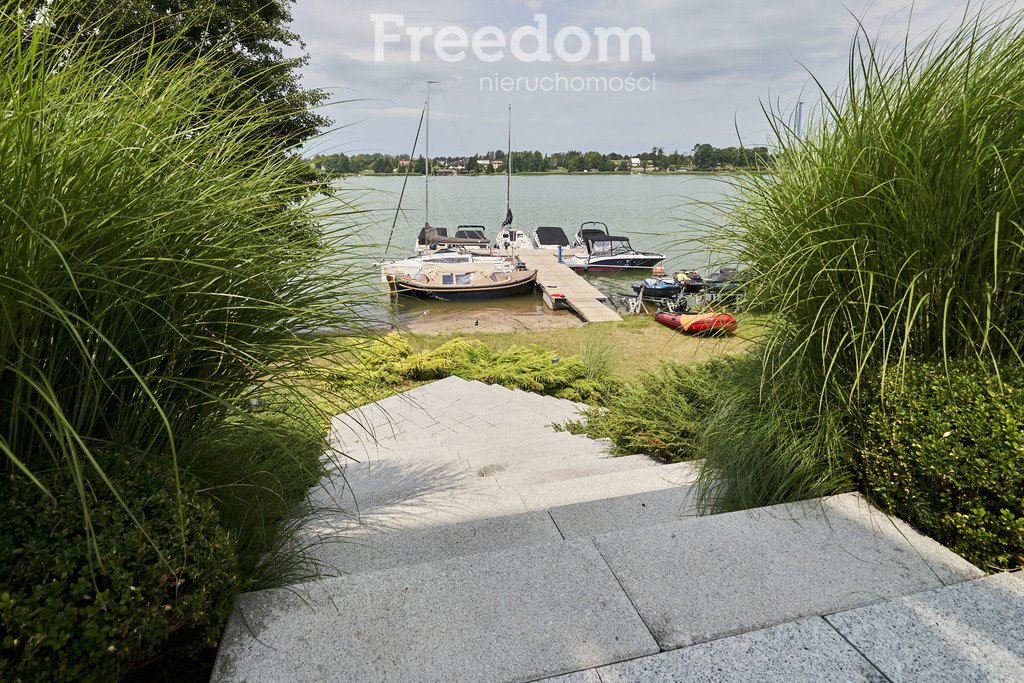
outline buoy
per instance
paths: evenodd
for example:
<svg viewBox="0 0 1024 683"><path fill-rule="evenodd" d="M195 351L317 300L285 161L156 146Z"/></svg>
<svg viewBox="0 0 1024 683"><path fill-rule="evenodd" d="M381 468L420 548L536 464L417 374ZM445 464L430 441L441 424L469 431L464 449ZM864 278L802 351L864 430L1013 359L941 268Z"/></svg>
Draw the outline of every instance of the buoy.
<svg viewBox="0 0 1024 683"><path fill-rule="evenodd" d="M665 275L665 268L660 265L655 265L652 269L652 275L657 276L661 276Z"/></svg>

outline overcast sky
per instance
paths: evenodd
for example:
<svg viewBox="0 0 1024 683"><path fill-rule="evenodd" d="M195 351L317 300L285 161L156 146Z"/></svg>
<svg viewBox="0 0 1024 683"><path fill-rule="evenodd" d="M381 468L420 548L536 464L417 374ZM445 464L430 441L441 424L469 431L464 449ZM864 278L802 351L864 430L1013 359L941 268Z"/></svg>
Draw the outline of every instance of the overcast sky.
<svg viewBox="0 0 1024 683"><path fill-rule="evenodd" d="M412 143L429 79L439 81L432 102L431 153L452 155L506 148L506 106L513 105L513 148L551 152L572 149L635 153L657 146L686 152L701 141L723 146L737 144L737 128L745 144L759 144L768 138L760 102L767 101L792 109L803 91L810 107L817 100L808 70L831 89L842 81L857 18L889 44L902 40L909 18L912 41L961 16L966 3L947 0L917 0L912 9L909 0L696 0L509 0L503 3L478 0L370 0L296 0L293 27L305 42L310 61L303 71L305 85L326 89L337 102L325 110L339 128L311 146L311 153L407 153ZM549 61L525 63L512 54L511 46L500 49L500 35L480 36L497 43L480 51L485 56L504 53L497 62L482 61L469 46L460 62L445 61L437 54L434 37L443 27L452 26L450 55L458 55L459 28L470 38L486 26L496 27L508 42L519 27L536 26L535 15L546 14ZM631 39L629 61L621 61L616 42L610 39L608 60L601 62L595 28L640 28L650 35L648 62L643 60L641 33ZM493 92L489 79L527 77L514 92ZM413 59L409 29L434 29L422 42L420 62ZM581 61L567 61L555 51L556 35L568 26L562 54ZM527 36L518 44L524 52L540 55L536 39ZM375 34L397 37L375 55ZM402 27L395 21L371 20L373 14L402 15ZM551 88L557 75L562 77L560 92L542 92L541 87ZM625 91L628 75L641 80L633 92ZM591 49L586 53L579 29L590 37Z"/></svg>

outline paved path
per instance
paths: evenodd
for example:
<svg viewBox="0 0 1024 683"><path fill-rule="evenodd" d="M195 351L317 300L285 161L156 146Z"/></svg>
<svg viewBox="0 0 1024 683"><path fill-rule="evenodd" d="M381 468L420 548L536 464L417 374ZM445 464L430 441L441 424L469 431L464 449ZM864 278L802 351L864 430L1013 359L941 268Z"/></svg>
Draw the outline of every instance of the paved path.
<svg viewBox="0 0 1024 683"><path fill-rule="evenodd" d="M693 465L665 466L645 456L609 457L607 444L553 430L549 424L574 417L580 405L450 377L334 419L331 446L354 459L310 493L310 502L323 513L300 536L317 541L326 576L314 582L241 596L224 634L213 681L528 681L546 679L590 683L629 681L899 681L1024 680L1024 580L1014 575L984 577L974 566L900 522L874 510L855 494L737 513L696 517L691 492Z"/></svg>

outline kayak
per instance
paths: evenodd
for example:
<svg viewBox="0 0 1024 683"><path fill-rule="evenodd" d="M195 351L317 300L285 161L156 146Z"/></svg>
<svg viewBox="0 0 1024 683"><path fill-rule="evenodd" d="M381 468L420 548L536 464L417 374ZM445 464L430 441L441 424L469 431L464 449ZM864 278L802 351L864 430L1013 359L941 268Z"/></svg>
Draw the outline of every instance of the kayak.
<svg viewBox="0 0 1024 683"><path fill-rule="evenodd" d="M698 334L715 332L734 333L737 327L737 321L733 316L726 313L707 313L685 312L674 313L666 312L659 312L655 317L656 321L672 329L677 329L688 334Z"/></svg>

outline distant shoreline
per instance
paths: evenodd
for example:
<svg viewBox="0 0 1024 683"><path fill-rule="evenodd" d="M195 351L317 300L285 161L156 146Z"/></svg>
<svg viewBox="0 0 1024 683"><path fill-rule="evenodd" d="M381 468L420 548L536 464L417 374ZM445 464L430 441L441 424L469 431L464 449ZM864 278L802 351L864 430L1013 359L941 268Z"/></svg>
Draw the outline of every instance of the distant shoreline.
<svg viewBox="0 0 1024 683"><path fill-rule="evenodd" d="M763 171L756 171L741 169L713 171L660 171L644 173L626 173L614 171L593 171L583 172L553 171L512 173L513 176L619 176L623 177L642 176L730 176L763 173ZM390 173L363 172L356 174L332 174L332 177L339 179L364 177L403 178L406 174ZM433 176L441 177L480 178L493 177L502 178L506 175L501 173L485 174L470 174L446 174ZM422 177L422 174L408 174L411 177Z"/></svg>

